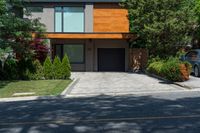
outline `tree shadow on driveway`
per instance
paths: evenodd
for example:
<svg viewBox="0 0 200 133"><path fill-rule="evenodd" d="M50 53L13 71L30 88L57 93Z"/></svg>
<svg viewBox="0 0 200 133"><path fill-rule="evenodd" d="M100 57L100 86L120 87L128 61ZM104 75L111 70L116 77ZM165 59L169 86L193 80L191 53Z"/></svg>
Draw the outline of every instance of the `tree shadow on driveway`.
<svg viewBox="0 0 200 133"><path fill-rule="evenodd" d="M35 132L48 133L96 133L126 133L144 133L149 132L158 133L163 132L178 133L176 132L185 133L183 132L190 133L199 132L200 126L200 97L188 97L176 99L166 99L150 96L136 96L130 95L112 96L100 95L98 96L90 97L58 99L14 102L4 102L0 103L0 133L31 133Z"/></svg>

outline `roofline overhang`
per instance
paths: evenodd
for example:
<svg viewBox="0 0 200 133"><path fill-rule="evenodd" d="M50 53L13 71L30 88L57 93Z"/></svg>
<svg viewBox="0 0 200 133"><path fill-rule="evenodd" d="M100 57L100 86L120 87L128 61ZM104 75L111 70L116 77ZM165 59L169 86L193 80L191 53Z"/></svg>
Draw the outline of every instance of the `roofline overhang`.
<svg viewBox="0 0 200 133"><path fill-rule="evenodd" d="M118 33L112 32L114 33L107 33L109 32L105 33L59 33L51 32L42 33L44 34L44 37L42 38L51 39L120 39L129 40L133 40L137 39L137 35L133 33L122 33L116 32ZM36 37L37 33L33 33L33 37Z"/></svg>

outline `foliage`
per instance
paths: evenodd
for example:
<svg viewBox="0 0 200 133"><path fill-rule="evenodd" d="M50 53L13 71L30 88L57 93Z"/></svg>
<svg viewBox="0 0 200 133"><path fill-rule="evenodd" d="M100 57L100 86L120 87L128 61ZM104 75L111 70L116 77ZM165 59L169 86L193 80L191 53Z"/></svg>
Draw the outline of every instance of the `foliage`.
<svg viewBox="0 0 200 133"><path fill-rule="evenodd" d="M121 5L128 9L129 13L130 27L131 32L136 33L140 38L132 43L133 47L144 46L148 48L151 55L155 56L159 55L162 57L166 57L169 55L175 55L176 51L181 47L185 46L191 42L192 36L197 24L197 19L194 8L195 6L195 0L124 0Z"/></svg>
<svg viewBox="0 0 200 133"><path fill-rule="evenodd" d="M6 0L1 0L0 3L0 15L4 14L6 10Z"/></svg>
<svg viewBox="0 0 200 133"><path fill-rule="evenodd" d="M195 27L196 27L196 29L194 33L193 32L193 36L192 47L195 48L200 48L200 0L195 0L196 4L195 2L194 10L196 14L198 23Z"/></svg>
<svg viewBox="0 0 200 133"><path fill-rule="evenodd" d="M71 75L71 68L68 56L67 57L66 53L62 60L62 73L63 79L69 79Z"/></svg>
<svg viewBox="0 0 200 133"><path fill-rule="evenodd" d="M44 75L45 79L52 79L53 77L52 63L50 57L47 57L45 60L43 67L44 71Z"/></svg>
<svg viewBox="0 0 200 133"><path fill-rule="evenodd" d="M8 58L13 56L11 53L12 51L10 47L6 47L8 48L2 49L0 47L0 56L1 66L3 70L4 68L4 66L5 62Z"/></svg>
<svg viewBox="0 0 200 133"><path fill-rule="evenodd" d="M150 63L147 69L147 71L148 71L155 74L159 75L163 75L161 74L161 70L164 64L165 63L161 60L162 61L157 61Z"/></svg>
<svg viewBox="0 0 200 133"><path fill-rule="evenodd" d="M35 71L33 63L31 59L22 59L18 61L17 69L18 73L20 79L25 80L29 80L31 73L34 73L34 69Z"/></svg>
<svg viewBox="0 0 200 133"><path fill-rule="evenodd" d="M12 56L13 59L17 61L16 64L16 71L18 71L17 75L10 76L8 76L12 78L17 77L20 79L29 79L30 72L31 73L33 73L33 64L32 60L35 60L35 56L41 54L39 55L43 55L43 53L41 52L44 52L46 56L46 51L45 51L41 51L45 49L44 48L40 48L38 45L43 44L43 47L45 47L45 42L41 41L37 46L38 47L32 47L32 45L30 45L35 43L34 39L32 35L32 32L37 32L37 36L35 37L41 37L45 36L42 34L45 30L45 29L44 25L39 22L39 19L30 19L26 18L26 19L23 18L23 14L27 16L31 15L27 13L23 10L24 8L23 1L19 0L10 0L12 1L5 0L1 0L0 3L0 55L2 67L1 71L6 75L7 72L3 70L2 71L3 67L5 61ZM45 58L47 57L42 57Z"/></svg>
<svg viewBox="0 0 200 133"><path fill-rule="evenodd" d="M172 58L172 57L170 58L166 61L165 61L163 66L161 70L161 72L166 79L174 81L182 81L182 77L179 66L181 63L177 58Z"/></svg>
<svg viewBox="0 0 200 133"><path fill-rule="evenodd" d="M48 56L49 49L45 40L41 39L35 39L33 43L32 44L32 49L34 50L34 54L35 52L34 58L40 61L40 62L44 62L45 58L46 60L47 54Z"/></svg>
<svg viewBox="0 0 200 133"><path fill-rule="evenodd" d="M35 80L40 80L44 79L44 74L43 67L40 62L39 60L35 60L33 63L34 67L34 71L32 74L31 72L30 79Z"/></svg>
<svg viewBox="0 0 200 133"><path fill-rule="evenodd" d="M156 60L155 61L150 63L147 69L148 72L153 73L160 76L172 81L183 81L182 76L180 69L180 65L183 64L185 64L189 73L191 72L191 64L187 62L183 62L181 61L177 58L173 57L169 57L168 59L164 59Z"/></svg>
<svg viewBox="0 0 200 133"><path fill-rule="evenodd" d="M180 59L180 58L186 54L187 53L183 50L179 50L176 54L176 57Z"/></svg>
<svg viewBox="0 0 200 133"><path fill-rule="evenodd" d="M62 65L60 60L58 56L57 55L54 59L53 66L53 73L54 79L62 79Z"/></svg>
<svg viewBox="0 0 200 133"><path fill-rule="evenodd" d="M18 79L19 77L18 78L18 73L17 69L16 69L18 64L17 63L14 59L10 58L5 61L4 69L1 69L0 72L1 77L0 75L0 80L7 80Z"/></svg>

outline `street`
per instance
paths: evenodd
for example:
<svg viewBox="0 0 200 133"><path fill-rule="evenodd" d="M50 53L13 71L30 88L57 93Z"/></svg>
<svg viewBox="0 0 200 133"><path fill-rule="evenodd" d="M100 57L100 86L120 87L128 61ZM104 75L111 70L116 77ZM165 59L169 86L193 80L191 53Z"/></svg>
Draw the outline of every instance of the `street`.
<svg viewBox="0 0 200 133"><path fill-rule="evenodd" d="M0 132L3 133L97 133L162 133L198 133L200 128L200 94L198 91L184 92L174 92L156 93L145 95L117 95L113 96L109 95L102 95L90 97L59 98L50 100L40 100L40 99L33 101L3 102L0 103Z"/></svg>

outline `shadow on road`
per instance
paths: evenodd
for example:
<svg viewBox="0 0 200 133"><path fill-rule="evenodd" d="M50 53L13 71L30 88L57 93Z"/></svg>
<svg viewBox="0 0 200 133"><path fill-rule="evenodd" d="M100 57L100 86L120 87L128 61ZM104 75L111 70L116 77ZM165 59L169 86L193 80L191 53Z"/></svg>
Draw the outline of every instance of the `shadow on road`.
<svg viewBox="0 0 200 133"><path fill-rule="evenodd" d="M47 100L26 101L20 102L14 102L0 103L0 133L6 133L10 132L15 133L24 133L33 132L50 133L54 132L59 133L61 132L66 133L94 133L98 132L107 133L139 133L148 132L152 133L169 132L178 133L176 132L185 133L183 132L190 133L199 132L200 126L200 97L175 99L173 100L157 98L150 96L135 96L131 95L111 96L99 95L101 96L90 97Z"/></svg>

